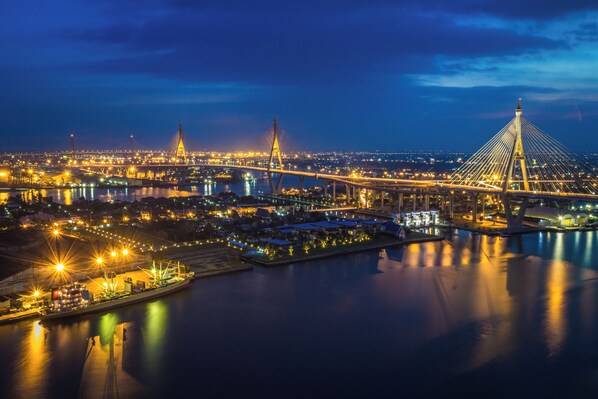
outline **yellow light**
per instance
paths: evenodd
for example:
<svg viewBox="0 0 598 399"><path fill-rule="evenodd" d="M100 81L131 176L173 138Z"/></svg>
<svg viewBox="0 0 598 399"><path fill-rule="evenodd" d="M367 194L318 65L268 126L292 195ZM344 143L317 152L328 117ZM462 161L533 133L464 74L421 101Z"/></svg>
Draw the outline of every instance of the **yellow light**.
<svg viewBox="0 0 598 399"><path fill-rule="evenodd" d="M116 257L117 253L114 251L112 251L111 254L112 257Z"/></svg>
<svg viewBox="0 0 598 399"><path fill-rule="evenodd" d="M56 271L61 272L64 270L64 265L62 263L58 263L55 267Z"/></svg>
<svg viewBox="0 0 598 399"><path fill-rule="evenodd" d="M123 249L122 254L126 256L127 254L128 256L128 252L129 253L127 249Z"/></svg>
<svg viewBox="0 0 598 399"><path fill-rule="evenodd" d="M97 265L98 264L102 264L103 263L103 259L100 257L99 256L96 260Z"/></svg>
<svg viewBox="0 0 598 399"><path fill-rule="evenodd" d="M34 297L38 297L40 296L40 292L37 290L35 290L33 294Z"/></svg>
<svg viewBox="0 0 598 399"><path fill-rule="evenodd" d="M55 229L54 228L53 233L54 236L58 236L60 233L61 232L57 229Z"/></svg>

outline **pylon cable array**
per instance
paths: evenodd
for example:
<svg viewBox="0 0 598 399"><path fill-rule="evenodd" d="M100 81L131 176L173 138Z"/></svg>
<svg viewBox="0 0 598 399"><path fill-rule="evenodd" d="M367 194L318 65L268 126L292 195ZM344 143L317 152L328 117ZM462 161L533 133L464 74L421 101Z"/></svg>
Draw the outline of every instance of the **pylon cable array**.
<svg viewBox="0 0 598 399"><path fill-rule="evenodd" d="M516 118L514 118L454 172L447 183L458 186L501 190L510 192L561 193L595 195L598 191L598 182L596 169L580 156L575 155L559 142L525 119L521 117L521 148L517 150L517 141ZM528 189L524 188L527 179Z"/></svg>

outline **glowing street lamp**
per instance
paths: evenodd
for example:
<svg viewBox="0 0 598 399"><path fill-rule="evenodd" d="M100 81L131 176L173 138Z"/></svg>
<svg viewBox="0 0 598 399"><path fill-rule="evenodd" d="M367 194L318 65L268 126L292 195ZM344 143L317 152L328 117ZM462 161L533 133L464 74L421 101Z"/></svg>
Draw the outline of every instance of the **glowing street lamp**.
<svg viewBox="0 0 598 399"><path fill-rule="evenodd" d="M103 264L103 258L99 257L97 258L96 259L96 263L99 265Z"/></svg>
<svg viewBox="0 0 598 399"><path fill-rule="evenodd" d="M129 252L128 249L123 249L122 252L123 255L126 256L130 253Z"/></svg>
<svg viewBox="0 0 598 399"><path fill-rule="evenodd" d="M56 271L60 272L64 271L64 265L62 263L58 263L55 267Z"/></svg>
<svg viewBox="0 0 598 399"><path fill-rule="evenodd" d="M117 255L116 251L113 251L112 250L111 255L113 258L117 256Z"/></svg>
<svg viewBox="0 0 598 399"><path fill-rule="evenodd" d="M40 296L40 292L37 290L35 290L33 294L34 297L38 297Z"/></svg>
<svg viewBox="0 0 598 399"><path fill-rule="evenodd" d="M60 235L60 231L58 229L54 229L53 231L53 235L55 236L59 236Z"/></svg>

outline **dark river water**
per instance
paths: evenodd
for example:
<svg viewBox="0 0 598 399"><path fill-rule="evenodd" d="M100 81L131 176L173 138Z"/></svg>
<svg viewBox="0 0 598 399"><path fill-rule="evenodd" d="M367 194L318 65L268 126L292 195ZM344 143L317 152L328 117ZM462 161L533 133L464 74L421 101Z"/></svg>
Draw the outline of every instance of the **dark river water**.
<svg viewBox="0 0 598 399"><path fill-rule="evenodd" d="M432 398L587 398L598 397L598 232L542 233L506 238L480 236L462 232L446 232L447 241L420 244L271 268L256 267L253 271L195 281L189 289L155 301L46 328L31 320L0 328L0 398L186 397L329 398L427 397Z"/></svg>
<svg viewBox="0 0 598 399"><path fill-rule="evenodd" d="M12 192L7 190L0 191L0 203L7 201L10 196L20 195L29 200L33 194L40 194L45 197L52 197L54 202L63 203L68 205L82 197L92 200L108 201L112 200L131 201L140 200L145 197L170 197L217 194L223 192L233 192L241 196L251 195L256 196L260 193L271 193L269 182L266 178L259 178L254 180L242 180L231 182L215 182L208 184L190 186L168 187L141 187L129 188L125 187L117 188L100 188L94 187L59 189L48 189L21 191ZM298 179L286 176L283 180L282 188L299 187ZM312 178L305 178L304 183L305 188L323 184L317 180Z"/></svg>

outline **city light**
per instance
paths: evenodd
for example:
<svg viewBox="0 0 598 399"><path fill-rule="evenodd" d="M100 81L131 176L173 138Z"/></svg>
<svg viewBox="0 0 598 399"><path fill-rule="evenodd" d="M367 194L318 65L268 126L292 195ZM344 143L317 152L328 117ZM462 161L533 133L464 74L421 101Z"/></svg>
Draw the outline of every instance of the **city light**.
<svg viewBox="0 0 598 399"><path fill-rule="evenodd" d="M116 257L117 256L117 252L116 251L112 251L111 254L112 257Z"/></svg>
<svg viewBox="0 0 598 399"><path fill-rule="evenodd" d="M61 272L64 270L64 265L61 263L57 263L55 267L56 271Z"/></svg>
<svg viewBox="0 0 598 399"><path fill-rule="evenodd" d="M60 231L58 229L54 229L53 231L53 235L55 236L59 236L60 235Z"/></svg>
<svg viewBox="0 0 598 399"><path fill-rule="evenodd" d="M99 265L103 263L103 258L99 257L97 258L96 259L96 263Z"/></svg>

